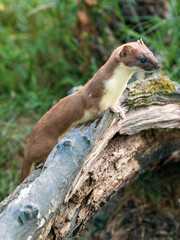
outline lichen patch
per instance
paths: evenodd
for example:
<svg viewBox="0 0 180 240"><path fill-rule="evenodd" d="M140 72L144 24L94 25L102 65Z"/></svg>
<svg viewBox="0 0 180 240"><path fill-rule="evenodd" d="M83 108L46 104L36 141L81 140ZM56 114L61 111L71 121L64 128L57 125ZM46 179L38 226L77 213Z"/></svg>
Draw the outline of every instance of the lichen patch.
<svg viewBox="0 0 180 240"><path fill-rule="evenodd" d="M129 97L130 97L141 94L150 94L152 95L157 94L168 95L173 92L178 90L174 83L165 75L160 75L162 76L150 78L146 80L140 82L138 81L132 84L130 89L129 90Z"/></svg>

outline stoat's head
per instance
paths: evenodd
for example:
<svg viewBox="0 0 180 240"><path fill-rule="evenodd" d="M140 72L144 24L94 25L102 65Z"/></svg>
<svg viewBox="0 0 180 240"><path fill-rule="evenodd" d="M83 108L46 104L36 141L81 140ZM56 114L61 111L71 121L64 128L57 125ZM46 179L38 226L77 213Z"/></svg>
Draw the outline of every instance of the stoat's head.
<svg viewBox="0 0 180 240"><path fill-rule="evenodd" d="M137 42L132 42L122 45L116 53L118 56L117 55L117 60L121 62L126 66L129 67L135 71L140 72L140 71L147 72L151 72L160 68L160 66L157 60L154 56L153 54L146 46L143 42L141 38L140 40L137 40Z"/></svg>

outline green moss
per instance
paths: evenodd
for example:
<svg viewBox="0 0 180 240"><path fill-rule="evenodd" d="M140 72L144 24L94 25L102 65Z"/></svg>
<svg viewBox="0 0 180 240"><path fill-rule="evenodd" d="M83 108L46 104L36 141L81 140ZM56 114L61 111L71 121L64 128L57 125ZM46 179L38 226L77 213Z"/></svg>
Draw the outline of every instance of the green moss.
<svg viewBox="0 0 180 240"><path fill-rule="evenodd" d="M153 77L143 81L138 81L132 84L129 89L129 95L128 102L130 107L139 107L143 105L148 105L148 97L159 96L167 96L173 92L178 90L177 88L171 80L167 76L163 75L162 75L158 77Z"/></svg>
<svg viewBox="0 0 180 240"><path fill-rule="evenodd" d="M140 81L135 82L129 92L129 96L131 97L131 96L148 94L153 95L168 95L173 92L178 90L174 84L167 76L163 75L157 78L150 78L150 79L139 82Z"/></svg>
<svg viewBox="0 0 180 240"><path fill-rule="evenodd" d="M129 91L129 96L130 98L136 95L136 96L139 95L164 95L166 96L173 92L178 90L174 84L167 76L163 75L159 76L161 77L152 78L139 82L140 81L135 82Z"/></svg>

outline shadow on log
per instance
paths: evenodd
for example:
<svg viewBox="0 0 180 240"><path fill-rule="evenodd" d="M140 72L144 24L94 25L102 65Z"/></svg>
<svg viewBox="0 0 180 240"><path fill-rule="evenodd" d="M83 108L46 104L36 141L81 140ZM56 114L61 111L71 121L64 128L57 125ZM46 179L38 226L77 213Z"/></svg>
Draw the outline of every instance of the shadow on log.
<svg viewBox="0 0 180 240"><path fill-rule="evenodd" d="M118 116L106 111L103 117L100 121L96 121L90 125L83 126L72 130L58 143L49 156L43 168L39 167L7 198L0 205L1 212L0 217L0 239L6 240L17 239L15 240L26 239L66 239L69 235L76 236L85 227L87 223L105 203L111 199L118 190L137 178L143 172L153 167L157 167L167 162L173 160L178 161L180 153L179 149L180 143L180 90L178 85L172 82L164 76L139 81L129 84L121 100L121 104L126 112L126 120L119 120Z"/></svg>

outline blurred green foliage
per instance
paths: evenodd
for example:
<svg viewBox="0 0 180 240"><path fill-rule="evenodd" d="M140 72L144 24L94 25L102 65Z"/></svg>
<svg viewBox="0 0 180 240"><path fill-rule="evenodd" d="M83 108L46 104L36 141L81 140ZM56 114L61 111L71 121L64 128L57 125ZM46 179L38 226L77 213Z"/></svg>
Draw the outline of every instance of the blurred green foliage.
<svg viewBox="0 0 180 240"><path fill-rule="evenodd" d="M26 1L20 0L0 0L0 130L0 200L10 193L18 183L18 179L20 164L20 160L23 156L23 150L26 138L35 122L58 100L65 95L68 89L87 82L102 64L103 62L95 52L91 55L88 45L99 38L104 51L107 55L111 52L112 48L117 46L121 42L136 40L141 37L150 46L158 53L164 71L174 80L179 81L180 77L180 34L178 21L180 23L180 1L170 0L170 19L162 19L158 17L138 17L132 10L132 17L137 22L133 26L127 23L116 0L109 1L105 0L98 0L99 4L91 8L89 16L94 23L97 15L101 18L101 36L84 35L84 45L82 49L79 39L74 37L74 31L78 21L77 15L78 7L75 0L30 0ZM106 29L108 23L105 16L112 18L116 13L116 19L121 23L121 27L113 30L116 37L116 42L109 38ZM132 8L137 3L133 0L127 0Z"/></svg>

